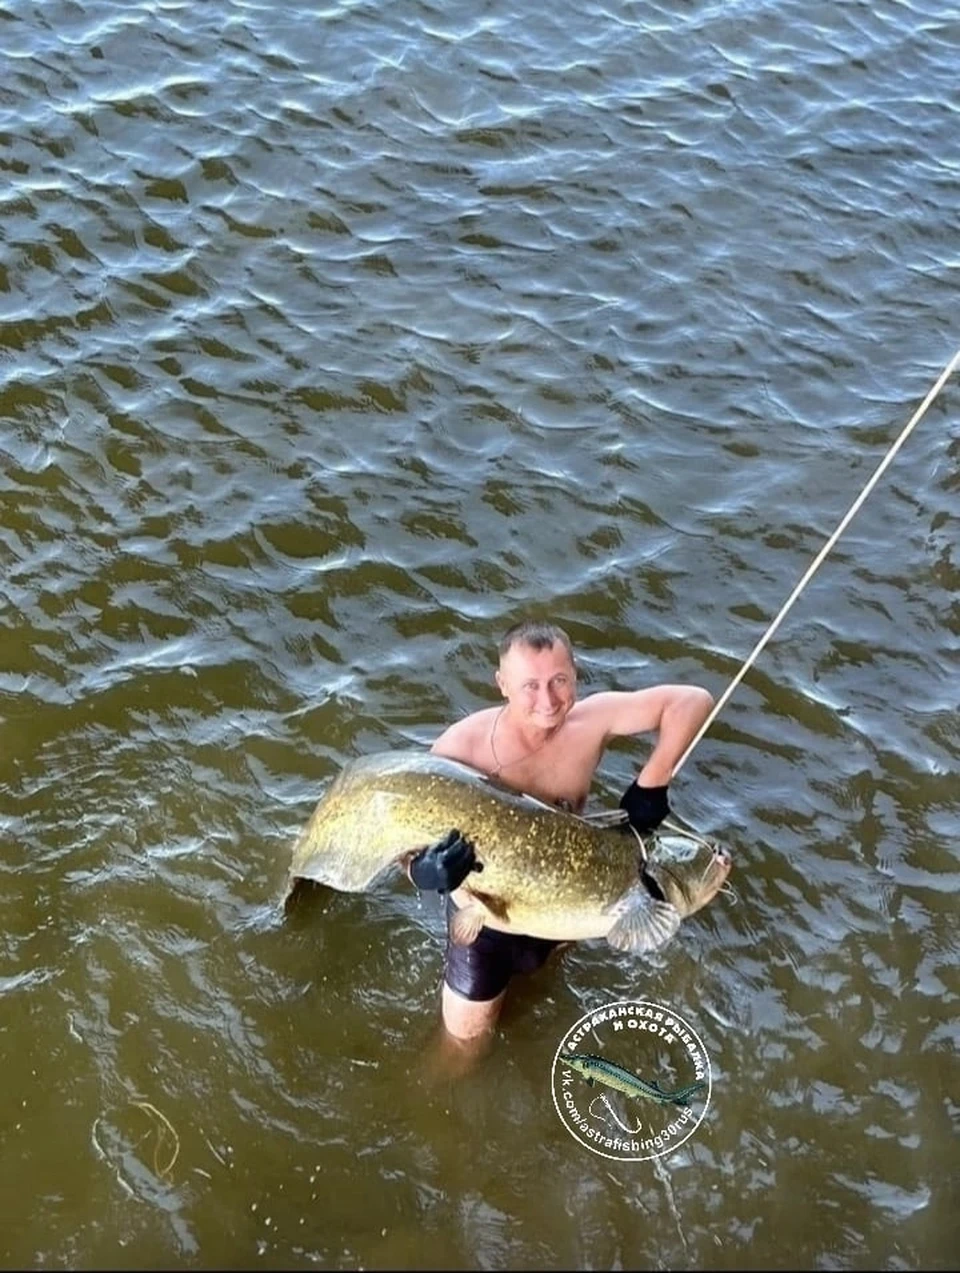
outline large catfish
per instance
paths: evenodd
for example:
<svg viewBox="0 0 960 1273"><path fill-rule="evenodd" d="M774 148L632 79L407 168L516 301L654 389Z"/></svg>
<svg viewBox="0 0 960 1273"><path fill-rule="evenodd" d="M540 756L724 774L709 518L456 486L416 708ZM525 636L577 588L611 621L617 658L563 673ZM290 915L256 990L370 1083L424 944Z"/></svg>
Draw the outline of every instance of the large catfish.
<svg viewBox="0 0 960 1273"><path fill-rule="evenodd" d="M639 836L614 813L601 822L569 813L507 788L469 766L425 752L405 750L365 756L348 762L322 797L294 846L287 893L288 901L301 880L312 880L346 892L366 892L391 868L404 867L411 853L456 828L473 844L483 872L471 872L456 895L469 901L453 914L451 937L462 945L473 941L483 925L558 941L605 937L614 948L635 951L652 950L672 938L682 919L700 909L721 889L732 865L727 852L682 831Z"/></svg>

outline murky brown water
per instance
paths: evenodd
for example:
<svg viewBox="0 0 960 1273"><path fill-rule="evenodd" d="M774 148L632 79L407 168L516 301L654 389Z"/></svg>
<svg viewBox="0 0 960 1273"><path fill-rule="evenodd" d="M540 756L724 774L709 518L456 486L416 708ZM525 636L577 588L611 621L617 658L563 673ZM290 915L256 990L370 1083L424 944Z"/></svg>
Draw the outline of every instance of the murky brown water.
<svg viewBox="0 0 960 1273"><path fill-rule="evenodd" d="M734 849L737 906L720 898L656 958L630 958L589 942L514 988L493 1051L468 1079L435 1085L423 1073L436 1031L444 927L438 905L405 889L326 899L283 924L275 912L293 836L345 758L429 741L454 717L491 702L494 642L523 613L554 616L577 641L587 691L690 678L720 693L958 345L958 15L940 1L569 4L540 13L503 4L44 3L7 2L0 10L0 554L5 588L0 686L4 1267L948 1268L958 1266L957 680L958 383L949 384L674 785L676 812ZM595 1004L644 995L671 1003L697 1025L714 1067L710 1116L688 1144L657 1164L610 1164L573 1142L550 1103L550 1063L563 1032ZM593 795L612 803L646 752L640 742L607 753Z"/></svg>

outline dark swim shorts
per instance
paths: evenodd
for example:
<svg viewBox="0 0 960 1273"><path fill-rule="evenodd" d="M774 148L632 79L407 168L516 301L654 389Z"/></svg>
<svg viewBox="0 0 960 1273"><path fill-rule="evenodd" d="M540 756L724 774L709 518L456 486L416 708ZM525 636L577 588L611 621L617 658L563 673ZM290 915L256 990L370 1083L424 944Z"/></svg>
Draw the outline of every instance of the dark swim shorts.
<svg viewBox="0 0 960 1273"><path fill-rule="evenodd" d="M492 1000L504 990L513 975L532 972L541 967L553 950L565 943L523 935L506 933L484 926L473 944L460 946L453 944L449 934L449 922L457 908L448 894L447 901L448 926L445 981L450 988L469 1000L478 1002Z"/></svg>

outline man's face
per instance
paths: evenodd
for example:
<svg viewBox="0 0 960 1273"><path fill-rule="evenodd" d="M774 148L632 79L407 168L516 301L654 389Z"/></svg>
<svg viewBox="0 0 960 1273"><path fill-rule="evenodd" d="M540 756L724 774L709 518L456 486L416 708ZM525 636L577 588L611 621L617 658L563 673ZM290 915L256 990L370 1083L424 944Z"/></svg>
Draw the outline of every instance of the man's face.
<svg viewBox="0 0 960 1273"><path fill-rule="evenodd" d="M576 672L569 652L560 641L540 651L524 644L513 644L501 660L495 681L515 713L536 728L550 729L560 725L576 700Z"/></svg>

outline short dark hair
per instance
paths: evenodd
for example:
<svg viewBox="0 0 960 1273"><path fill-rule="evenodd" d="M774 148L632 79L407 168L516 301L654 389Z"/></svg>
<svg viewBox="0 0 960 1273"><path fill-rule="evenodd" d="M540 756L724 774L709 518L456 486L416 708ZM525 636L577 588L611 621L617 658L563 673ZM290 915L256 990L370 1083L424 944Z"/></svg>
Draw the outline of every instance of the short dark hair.
<svg viewBox="0 0 960 1273"><path fill-rule="evenodd" d="M554 624L535 620L524 620L512 626L505 634L499 643L498 651L501 660L511 648L519 644L528 646L537 651L551 648L557 643L563 645L573 660L572 644L568 635L562 628Z"/></svg>

